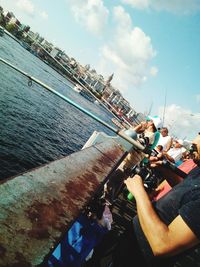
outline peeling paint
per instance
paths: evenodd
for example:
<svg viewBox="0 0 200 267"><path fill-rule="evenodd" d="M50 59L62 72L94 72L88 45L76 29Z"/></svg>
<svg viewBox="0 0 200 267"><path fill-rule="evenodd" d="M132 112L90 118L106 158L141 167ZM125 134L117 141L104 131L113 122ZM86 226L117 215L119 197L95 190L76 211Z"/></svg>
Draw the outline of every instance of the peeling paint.
<svg viewBox="0 0 200 267"><path fill-rule="evenodd" d="M104 180L111 171L113 167L125 152L115 143L111 141L106 144L100 144L75 153L65 158L56 161L21 175L8 180L0 185L0 211L1 215L0 220L0 234L1 238L0 249L0 267L32 267L41 266L43 261L61 239L67 230L83 209L88 203Z"/></svg>

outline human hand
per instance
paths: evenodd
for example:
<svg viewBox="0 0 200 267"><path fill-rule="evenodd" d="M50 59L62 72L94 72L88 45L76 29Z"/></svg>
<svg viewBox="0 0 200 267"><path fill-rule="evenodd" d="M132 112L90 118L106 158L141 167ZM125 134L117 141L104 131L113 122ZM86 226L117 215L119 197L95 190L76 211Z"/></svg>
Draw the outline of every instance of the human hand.
<svg viewBox="0 0 200 267"><path fill-rule="evenodd" d="M163 165L163 161L162 160L158 160L156 161L151 161L150 164L151 169L152 168L156 168Z"/></svg>
<svg viewBox="0 0 200 267"><path fill-rule="evenodd" d="M144 128L144 131L147 127L147 121L142 121L140 124L143 130Z"/></svg>
<svg viewBox="0 0 200 267"><path fill-rule="evenodd" d="M148 122L144 121L142 122L135 127L134 126L134 130L138 133L143 133L144 131L147 127L147 123Z"/></svg>
<svg viewBox="0 0 200 267"><path fill-rule="evenodd" d="M126 184L127 188L131 194L132 193L135 197L136 194L142 190L144 190L143 180L142 180L141 176L140 176L137 174L132 177L127 178L124 182Z"/></svg>

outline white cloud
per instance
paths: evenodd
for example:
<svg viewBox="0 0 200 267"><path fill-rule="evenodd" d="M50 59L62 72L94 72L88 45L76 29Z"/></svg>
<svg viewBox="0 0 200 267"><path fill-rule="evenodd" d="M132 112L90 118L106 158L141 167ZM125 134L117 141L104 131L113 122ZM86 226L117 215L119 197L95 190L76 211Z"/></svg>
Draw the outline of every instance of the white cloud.
<svg viewBox="0 0 200 267"><path fill-rule="evenodd" d="M21 10L26 13L30 15L33 15L34 13L34 7L33 3L29 0L19 0L16 2L16 6Z"/></svg>
<svg viewBox="0 0 200 267"><path fill-rule="evenodd" d="M154 66L150 68L150 73L152 76L156 76L158 72L158 68Z"/></svg>
<svg viewBox="0 0 200 267"><path fill-rule="evenodd" d="M197 104L198 103L200 103L200 94L198 95L196 95Z"/></svg>
<svg viewBox="0 0 200 267"><path fill-rule="evenodd" d="M42 19L47 19L48 17L48 15L46 11L42 11L34 5L32 1L30 0L18 0L13 3L13 0L0 0L0 5L6 10L7 10L11 11L15 13L16 17L21 17L19 18L25 17L22 15L26 15L30 17L32 18L39 15Z"/></svg>
<svg viewBox="0 0 200 267"><path fill-rule="evenodd" d="M104 68L100 72L106 71L111 73L114 72L115 76L113 83L116 87L123 90L127 90L128 87L138 86L145 82L149 73L149 63L156 54L156 52L153 48L150 37L145 34L139 27L133 27L131 17L120 5L114 8L113 14L115 21L116 28L113 34L113 38L110 42L106 44L101 48L102 60L101 64ZM154 75L158 71L154 66ZM111 68L108 70L108 66Z"/></svg>
<svg viewBox="0 0 200 267"><path fill-rule="evenodd" d="M130 4L132 7L140 9L152 9L160 11L160 10L164 10L172 13L187 14L198 12L200 9L200 1L198 0L175 0L171 1L161 0L121 0L123 3Z"/></svg>
<svg viewBox="0 0 200 267"><path fill-rule="evenodd" d="M140 9L148 8L150 3L150 0L122 0L123 3L129 4L134 7Z"/></svg>
<svg viewBox="0 0 200 267"><path fill-rule="evenodd" d="M192 140L198 133L199 131L199 127L200 113L192 113L191 110L187 110L181 107L174 104L165 108L164 125L168 127L169 131L170 134L175 136L179 138ZM163 108L164 107L160 108L159 113L160 117L163 118Z"/></svg>
<svg viewBox="0 0 200 267"><path fill-rule="evenodd" d="M105 7L103 1L101 0L68 0L66 1L71 3L71 9L76 21L83 25L88 30L93 33L93 34L98 35L102 34L105 26L106 25L109 14L109 10Z"/></svg>
<svg viewBox="0 0 200 267"><path fill-rule="evenodd" d="M47 12L43 11L41 13L40 11L40 15L43 19L47 20L45 19L48 19L48 15Z"/></svg>

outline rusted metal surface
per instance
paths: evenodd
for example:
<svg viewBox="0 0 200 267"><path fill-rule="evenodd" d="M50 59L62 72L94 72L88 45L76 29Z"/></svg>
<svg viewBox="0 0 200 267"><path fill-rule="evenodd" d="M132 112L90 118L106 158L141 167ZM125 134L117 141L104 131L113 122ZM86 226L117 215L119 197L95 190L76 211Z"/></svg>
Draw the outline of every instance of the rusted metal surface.
<svg viewBox="0 0 200 267"><path fill-rule="evenodd" d="M44 261L62 237L76 217L78 216L81 210L88 202L115 164L120 159L124 152L121 147L113 141L109 140L110 141L87 148L62 159L55 161L49 164L33 170L22 175L15 177L0 185L0 267L14 267L43 266Z"/></svg>

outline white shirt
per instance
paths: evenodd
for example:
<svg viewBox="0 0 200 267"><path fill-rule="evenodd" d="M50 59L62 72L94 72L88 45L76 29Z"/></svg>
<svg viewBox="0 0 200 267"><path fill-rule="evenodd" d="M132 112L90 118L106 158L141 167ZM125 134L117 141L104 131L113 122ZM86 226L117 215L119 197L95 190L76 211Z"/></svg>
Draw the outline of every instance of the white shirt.
<svg viewBox="0 0 200 267"><path fill-rule="evenodd" d="M173 158L176 164L182 157L182 155L184 151L184 147L183 149L182 147L178 148L173 147L166 153Z"/></svg>
<svg viewBox="0 0 200 267"><path fill-rule="evenodd" d="M163 147L164 152L166 150L169 143L169 141L170 143L172 138L169 136L168 135L163 137L161 133L160 136L157 146L158 145L162 145Z"/></svg>

